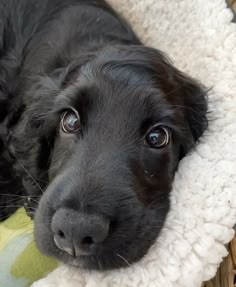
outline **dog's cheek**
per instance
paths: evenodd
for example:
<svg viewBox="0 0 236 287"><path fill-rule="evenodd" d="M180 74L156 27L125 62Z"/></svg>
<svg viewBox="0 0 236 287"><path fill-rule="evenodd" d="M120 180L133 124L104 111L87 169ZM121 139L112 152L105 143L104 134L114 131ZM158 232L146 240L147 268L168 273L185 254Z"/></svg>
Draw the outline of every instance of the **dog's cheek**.
<svg viewBox="0 0 236 287"><path fill-rule="evenodd" d="M143 205L147 207L151 205L156 202L160 202L165 201L169 194L171 188L171 184L173 179L173 171L175 168L175 157L172 152L171 148L164 151L155 151L144 149L140 154L139 160L133 161L132 164L132 170L134 174L134 181L133 179L134 190L138 198Z"/></svg>

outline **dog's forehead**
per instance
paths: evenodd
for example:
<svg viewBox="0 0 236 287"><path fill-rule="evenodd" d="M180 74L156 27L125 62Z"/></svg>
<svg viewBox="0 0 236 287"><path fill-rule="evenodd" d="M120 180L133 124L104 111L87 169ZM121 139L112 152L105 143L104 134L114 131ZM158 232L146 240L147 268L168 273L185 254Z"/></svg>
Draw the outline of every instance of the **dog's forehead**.
<svg viewBox="0 0 236 287"><path fill-rule="evenodd" d="M126 71L127 75L116 73L116 75L109 73L111 72L99 73L97 70L96 73L84 75L79 78L78 81L79 90L75 96L75 101L79 108L87 111L87 115L90 121L110 124L117 127L123 127L125 123L126 129L129 128L139 127L143 121L150 117L155 113L155 116L162 118L167 102L162 91L153 86L151 82L138 76L130 71ZM80 86L79 82L84 84Z"/></svg>

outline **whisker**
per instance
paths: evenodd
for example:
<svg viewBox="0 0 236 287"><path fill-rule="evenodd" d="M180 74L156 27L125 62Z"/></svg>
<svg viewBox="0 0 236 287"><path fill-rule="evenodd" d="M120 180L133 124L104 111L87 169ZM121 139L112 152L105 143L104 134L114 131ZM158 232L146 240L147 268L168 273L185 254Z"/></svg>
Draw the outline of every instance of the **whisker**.
<svg viewBox="0 0 236 287"><path fill-rule="evenodd" d="M10 199L4 198L4 202L8 204L8 203L12 203L16 202L16 203L21 201L24 199L22 198L12 198Z"/></svg>
<svg viewBox="0 0 236 287"><path fill-rule="evenodd" d="M117 256L123 260L128 266L131 266L131 264L122 256L118 253L114 252Z"/></svg>
<svg viewBox="0 0 236 287"><path fill-rule="evenodd" d="M29 172L23 165L20 160L19 160L16 158L17 161L22 168L30 177L36 185L40 190L42 193L44 192L40 185L38 183L34 178Z"/></svg>
<svg viewBox="0 0 236 287"><path fill-rule="evenodd" d="M10 204L12 205L0 205L0 208L20 208L24 206L22 205L16 205Z"/></svg>
<svg viewBox="0 0 236 287"><path fill-rule="evenodd" d="M10 197L19 197L26 198L30 196L28 195L14 194L4 193L6 192L2 193L0 191L0 195L2 195ZM40 195L30 195L31 199L33 197L38 198L36 197L40 198L42 196ZM23 189L22 190L23 192Z"/></svg>
<svg viewBox="0 0 236 287"><path fill-rule="evenodd" d="M26 197L28 196L14 194L2 193L0 191L0 195L2 195L10 197Z"/></svg>
<svg viewBox="0 0 236 287"><path fill-rule="evenodd" d="M39 200L36 200L32 198L30 198L30 201L32 201L38 204L39 202ZM40 198L39 197L39 199L40 199Z"/></svg>

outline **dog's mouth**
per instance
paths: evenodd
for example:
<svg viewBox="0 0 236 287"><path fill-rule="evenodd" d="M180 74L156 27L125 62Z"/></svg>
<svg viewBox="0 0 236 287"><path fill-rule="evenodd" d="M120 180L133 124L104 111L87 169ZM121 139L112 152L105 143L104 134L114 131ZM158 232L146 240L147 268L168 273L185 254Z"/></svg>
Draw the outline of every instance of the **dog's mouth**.
<svg viewBox="0 0 236 287"><path fill-rule="evenodd" d="M116 249L111 247L112 243L108 244L104 244L96 248L96 252L90 253L82 251L77 253L67 249L62 250L59 244L53 239L54 243L55 251L53 256L67 265L83 269L92 270L108 270L112 269L129 267L133 263L140 259L142 256L137 254L136 249L132 248L132 244L133 243L129 242L128 248L119 248L119 251L116 252Z"/></svg>
<svg viewBox="0 0 236 287"><path fill-rule="evenodd" d="M85 256L87 255L82 255L75 257L71 257L66 264L74 267L91 270L109 270L111 269L129 267L132 263L133 262L129 263L128 259L118 253L116 255L115 252L112 256L112 252L111 254L106 254L106 257L102 254L98 255L93 255Z"/></svg>
<svg viewBox="0 0 236 287"><path fill-rule="evenodd" d="M120 224L114 232L108 235L104 241L95 245L93 250L79 249L77 244L76 251L66 244L62 244L56 239L55 234L52 230L50 223L45 224L45 217L43 221L44 224L41 223L42 218L38 221L42 214L38 212L35 221L35 238L38 248L46 255L50 256L67 265L88 270L95 270L102 271L122 268L126 268L143 258L151 246L155 241L161 229L155 231L150 227L154 225L142 227L138 222L134 229L135 223L133 226ZM144 239L148 237L148 241Z"/></svg>

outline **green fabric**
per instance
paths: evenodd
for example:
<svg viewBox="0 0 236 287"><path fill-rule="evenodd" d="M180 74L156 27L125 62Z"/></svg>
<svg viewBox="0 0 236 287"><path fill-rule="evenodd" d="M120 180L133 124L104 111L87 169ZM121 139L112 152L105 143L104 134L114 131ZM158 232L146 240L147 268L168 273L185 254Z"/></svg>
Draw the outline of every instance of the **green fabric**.
<svg viewBox="0 0 236 287"><path fill-rule="evenodd" d="M22 208L20 209L8 219L0 224L0 287L28 287L35 281L42 278L57 267L58 263L51 258L42 255L36 248L33 238L33 223Z"/></svg>

